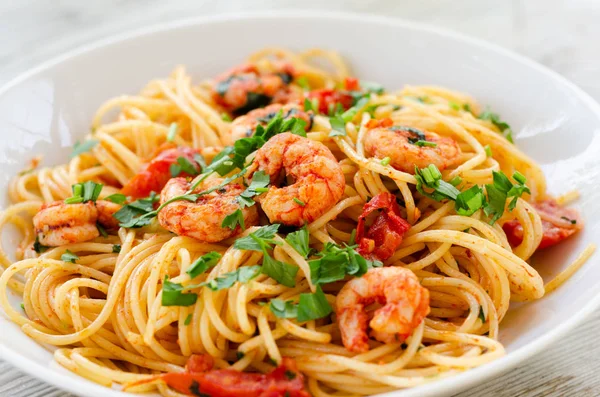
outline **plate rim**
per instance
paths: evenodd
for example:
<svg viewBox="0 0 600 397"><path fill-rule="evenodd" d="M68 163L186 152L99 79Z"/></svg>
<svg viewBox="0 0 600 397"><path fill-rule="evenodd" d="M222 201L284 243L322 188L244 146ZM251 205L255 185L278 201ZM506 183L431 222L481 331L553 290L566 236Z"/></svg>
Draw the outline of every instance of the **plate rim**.
<svg viewBox="0 0 600 397"><path fill-rule="evenodd" d="M151 34L197 25L232 22L238 20L292 18L305 18L327 20L359 21L392 26L398 26L412 30L425 31L460 42L465 42L480 48L489 50L546 75L570 90L600 118L600 106L589 94L565 77L543 65L523 55L494 43L462 33L420 22L410 21L406 19L375 14L367 14L355 12L293 9L275 11L271 10L231 12L180 18L135 29L127 30L64 50L59 54L15 76L0 87L0 96L35 75L71 59L99 49ZM382 397L420 397L434 396L441 392L451 390L453 394L482 383L496 375L501 375L536 354L579 324L595 310L600 307L600 291L565 322L540 337L502 357L478 367L469 369L458 374L434 380L423 385L407 389L401 389L378 395ZM21 355L15 350L0 340L0 358L30 375L60 389L79 395L84 392L89 396L127 396L131 394L99 385L81 376L76 377L49 369L38 361L31 360ZM3 317L8 321L4 312L0 311Z"/></svg>

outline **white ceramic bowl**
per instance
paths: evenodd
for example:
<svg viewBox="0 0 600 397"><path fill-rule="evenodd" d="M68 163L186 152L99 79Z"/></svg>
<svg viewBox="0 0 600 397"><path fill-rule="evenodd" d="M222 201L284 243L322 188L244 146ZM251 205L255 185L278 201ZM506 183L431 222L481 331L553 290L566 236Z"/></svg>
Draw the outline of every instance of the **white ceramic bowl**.
<svg viewBox="0 0 600 397"><path fill-rule="evenodd" d="M589 243L597 241L600 233L600 190L595 187L600 181L600 108L591 98L565 79L543 67L520 56L481 41L429 27L387 18L323 13L294 12L185 20L109 39L64 55L22 75L0 91L0 186L5 186L34 154L44 154L44 165L64 163L74 142L87 133L92 115L103 101L117 95L137 92L148 80L167 75L175 65L184 64L195 78L211 76L241 61L251 52L266 46L281 46L300 49L316 46L338 50L350 63L357 76L382 83L391 90L407 84L436 84L469 93L508 120L516 133L516 144L542 164L552 192L562 192L575 188L581 191L582 197L577 204L587 222L584 231L576 237L536 258L535 265L546 279L556 274ZM501 374L560 338L600 304L600 292L596 285L600 275L597 257L593 258L556 292L536 302L514 307L502 323L500 337L507 349L506 356L487 365L413 389L388 393L397 397L450 395ZM127 394L96 385L67 371L54 362L51 353L25 336L17 326L0 316L0 356L28 373L65 390L89 397L123 396ZM0 205L7 206L7 198L2 196ZM13 301L16 307L21 302L15 295Z"/></svg>

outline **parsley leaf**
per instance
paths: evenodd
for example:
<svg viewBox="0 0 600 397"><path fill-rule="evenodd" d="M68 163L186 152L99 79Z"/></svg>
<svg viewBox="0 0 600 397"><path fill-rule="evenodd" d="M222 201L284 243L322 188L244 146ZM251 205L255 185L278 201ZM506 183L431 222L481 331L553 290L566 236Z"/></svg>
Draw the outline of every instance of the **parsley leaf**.
<svg viewBox="0 0 600 397"><path fill-rule="evenodd" d="M36 253L42 253L49 249L50 247L42 245L39 241L39 236L36 235L36 238L33 245L33 248Z"/></svg>
<svg viewBox="0 0 600 397"><path fill-rule="evenodd" d="M79 259L79 256L78 256L67 249L61 256L61 260L65 262L77 263L75 261Z"/></svg>
<svg viewBox="0 0 600 397"><path fill-rule="evenodd" d="M265 252L263 257L262 268L262 273L272 278L279 283L290 288L296 286L295 278L299 268L296 266L277 260L273 258Z"/></svg>
<svg viewBox="0 0 600 397"><path fill-rule="evenodd" d="M310 91L310 89L311 89L307 79L306 76L302 76L296 79L296 83L305 91Z"/></svg>
<svg viewBox="0 0 600 397"><path fill-rule="evenodd" d="M79 183L72 185L73 196L65 199L65 204L85 203L89 201L95 202L98 198L101 191L103 187L103 184L99 184L95 182L91 181L87 181L83 183Z"/></svg>
<svg viewBox="0 0 600 397"><path fill-rule="evenodd" d="M215 251L213 251L199 257L199 258L190 265L186 272L192 279L207 271L210 268L215 266L223 255Z"/></svg>
<svg viewBox="0 0 600 397"><path fill-rule="evenodd" d="M273 298L270 302L269 307L271 311L276 317L281 318L296 318L298 315L298 307L291 301L285 301L281 299Z"/></svg>
<svg viewBox="0 0 600 397"><path fill-rule="evenodd" d="M190 306L195 304L198 298L197 294L193 293L183 293L184 288L181 284L168 281L168 276L166 276L163 282L162 291L162 298L161 302L162 306Z"/></svg>
<svg viewBox="0 0 600 397"><path fill-rule="evenodd" d="M256 265L252 266L243 266L239 268L232 272L226 273L212 280L198 284L201 286L206 286L212 290L216 291L229 288L234 285L235 282L246 283L259 275L261 271L261 266Z"/></svg>
<svg viewBox="0 0 600 397"><path fill-rule="evenodd" d="M456 198L455 207L456 212L460 215L466 216L470 216L478 210L484 205L485 201L485 197L482 188L476 185L469 189L458 194Z"/></svg>
<svg viewBox="0 0 600 397"><path fill-rule="evenodd" d="M260 194L264 192L264 191L270 183L270 177L264 171L258 171L253 174L252 180L250 184L246 190L237 198L238 202L242 208L252 206L256 203L251 198Z"/></svg>
<svg viewBox="0 0 600 397"><path fill-rule="evenodd" d="M277 232L280 225L278 224L271 224L273 225L264 226L260 228L254 232L249 234L248 236L237 239L234 244L234 248L242 250L263 251L264 248L270 248L270 244L275 244L274 237Z"/></svg>
<svg viewBox="0 0 600 397"><path fill-rule="evenodd" d="M484 208L484 212L492 218L490 222L491 224L495 223L503 214L507 198L513 197L508 207L511 211L516 207L517 199L525 193L530 193L529 188L525 185L526 179L522 174L516 172L512 177L518 182L514 185L502 171L493 171L493 184L486 184L486 192L488 196L487 204Z"/></svg>
<svg viewBox="0 0 600 397"><path fill-rule="evenodd" d="M174 139L177 133L178 128L178 124L174 122L172 123L171 123L166 139L168 142L172 142Z"/></svg>
<svg viewBox="0 0 600 397"><path fill-rule="evenodd" d="M288 234L285 239L297 252L305 258L309 255L309 236L308 229L305 224L302 228L294 232Z"/></svg>
<svg viewBox="0 0 600 397"><path fill-rule="evenodd" d="M171 164L169 169L172 177L176 177L182 172L183 172L191 176L195 176L198 175L198 170L194 164L189 160L185 157L181 156L177 158L176 163Z"/></svg>
<svg viewBox="0 0 600 397"><path fill-rule="evenodd" d="M230 214L225 217L222 222L221 227L223 228L227 227L233 230L240 226L242 230L245 230L245 223L243 214L242 210L238 208L237 210Z"/></svg>
<svg viewBox="0 0 600 397"><path fill-rule="evenodd" d="M120 253L121 251L121 245L117 244L114 244L112 247L112 252L115 253Z"/></svg>
<svg viewBox="0 0 600 397"><path fill-rule="evenodd" d="M127 199L125 195L120 193L115 193L104 198L104 200L107 200L117 204L123 204L125 203Z"/></svg>
<svg viewBox="0 0 600 397"><path fill-rule="evenodd" d="M153 205L160 199L153 191L149 197L137 200L124 206L112 216L119 221L121 227L130 228L137 228L148 225L152 222L152 218L156 215Z"/></svg>
<svg viewBox="0 0 600 397"><path fill-rule="evenodd" d="M99 142L97 139L90 139L81 143L77 142L74 143L72 154L71 152L70 158L73 158L81 154L89 151L96 146Z"/></svg>
<svg viewBox="0 0 600 397"><path fill-rule="evenodd" d="M373 82L361 80L358 85L363 89L370 92L378 94L383 94L384 92L384 88L381 84Z"/></svg>
<svg viewBox="0 0 600 397"><path fill-rule="evenodd" d="M297 319L299 322L303 322L322 318L330 314L333 310L326 298L320 286L318 286L316 292L311 294L306 293L300 294L299 305L298 303Z"/></svg>
<svg viewBox="0 0 600 397"><path fill-rule="evenodd" d="M340 114L329 118L330 124L332 129L330 133L329 134L330 137L341 136L346 136L347 134L345 125L346 123Z"/></svg>
<svg viewBox="0 0 600 397"><path fill-rule="evenodd" d="M418 192L425 196L433 199L439 201L446 199L456 200L456 196L461 192L451 184L442 180L442 176L439 170L434 164L431 164L427 167L420 169L415 165L415 177L417 181L416 187ZM429 193L424 190L424 186L433 190L433 193Z"/></svg>
<svg viewBox="0 0 600 397"><path fill-rule="evenodd" d="M512 131L510 125L500 119L500 116L496 113L491 112L488 107L485 111L478 116L479 119L489 121L496 126L500 130L502 134L510 143L514 143L512 135Z"/></svg>

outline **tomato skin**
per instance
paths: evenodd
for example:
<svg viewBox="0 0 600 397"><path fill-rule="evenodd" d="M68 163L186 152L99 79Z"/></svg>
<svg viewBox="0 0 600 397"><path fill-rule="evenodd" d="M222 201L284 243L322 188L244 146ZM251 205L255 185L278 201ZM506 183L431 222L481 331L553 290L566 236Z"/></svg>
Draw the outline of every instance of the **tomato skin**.
<svg viewBox="0 0 600 397"><path fill-rule="evenodd" d="M559 218L563 217L577 222L569 227L555 224L548 220L542 219L543 235L537 250L542 249L556 245L572 235L582 228L583 223L577 211L573 209L560 206L554 199L549 199L533 204L534 208L542 215L546 215ZM521 244L523 240L523 228L518 220L512 220L505 223L502 227L511 246L517 246Z"/></svg>
<svg viewBox="0 0 600 397"><path fill-rule="evenodd" d="M186 368L186 372L180 373L168 373L136 383L133 385L146 383L159 379L163 381L171 388L183 394L195 396L232 397L311 397L304 387L304 377L297 369L294 361L289 358L283 358L281 365L268 374L249 373L228 369L212 369L214 361L209 355L194 355L189 358Z"/></svg>
<svg viewBox="0 0 600 397"><path fill-rule="evenodd" d="M319 112L324 114L328 114L330 107L335 108L339 102L344 109L344 110L348 110L352 106L353 102L353 98L350 94L340 91L332 89L317 89L309 92L307 96L310 100L314 99L318 99L319 109L318 107Z"/></svg>
<svg viewBox="0 0 600 397"><path fill-rule="evenodd" d="M186 147L177 147L163 150L147 164L131 179L127 183L121 190L124 195L137 199L149 196L152 191L159 193L172 176L170 172L170 165L177 163L178 157L183 157L196 166L197 171L201 170L194 159L194 155L198 153L196 150ZM177 176L191 176L184 172L182 172Z"/></svg>
<svg viewBox="0 0 600 397"><path fill-rule="evenodd" d="M358 251L362 256L375 258L383 261L391 257L401 243L404 235L409 230L410 225L406 220L401 217L400 207L396 201L396 197L392 194L387 192L382 192L374 197L363 207L363 211L358 220L356 240L359 246ZM383 210L377 217L365 234L365 220L368 215L376 210Z"/></svg>

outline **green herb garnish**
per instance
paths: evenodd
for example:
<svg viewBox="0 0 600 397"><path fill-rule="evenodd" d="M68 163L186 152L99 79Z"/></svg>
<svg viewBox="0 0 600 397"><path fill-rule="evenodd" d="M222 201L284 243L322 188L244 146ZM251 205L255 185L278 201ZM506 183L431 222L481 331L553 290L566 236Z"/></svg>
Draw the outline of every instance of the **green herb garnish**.
<svg viewBox="0 0 600 397"><path fill-rule="evenodd" d="M223 255L215 251L213 251L199 257L199 258L190 265L186 272L190 277L192 279L207 271L210 268L215 266Z"/></svg>

